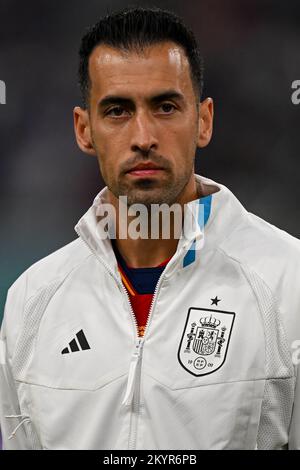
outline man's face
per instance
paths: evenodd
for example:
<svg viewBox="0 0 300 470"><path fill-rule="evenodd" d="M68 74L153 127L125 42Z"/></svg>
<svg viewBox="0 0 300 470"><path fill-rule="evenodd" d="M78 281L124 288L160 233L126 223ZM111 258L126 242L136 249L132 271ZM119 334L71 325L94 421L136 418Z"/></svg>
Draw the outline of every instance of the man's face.
<svg viewBox="0 0 300 470"><path fill-rule="evenodd" d="M198 104L192 84L189 63L182 48L171 42L166 42L148 47L142 52L125 52L103 45L96 47L89 58L89 73L91 82L88 121L91 144L97 156L103 179L114 197L128 196L128 204L141 203L148 205L152 203L164 203L171 204L182 199L184 192L193 179L195 151L199 137L199 123Z"/></svg>

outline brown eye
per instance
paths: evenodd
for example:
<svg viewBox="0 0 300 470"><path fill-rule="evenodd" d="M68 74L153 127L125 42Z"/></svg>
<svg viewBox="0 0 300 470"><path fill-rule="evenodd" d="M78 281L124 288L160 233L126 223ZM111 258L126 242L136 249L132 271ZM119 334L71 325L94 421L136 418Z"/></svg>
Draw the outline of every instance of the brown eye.
<svg viewBox="0 0 300 470"><path fill-rule="evenodd" d="M164 112L165 113L169 113L173 111L174 109L175 111L175 106L170 103L165 103L161 105L161 107Z"/></svg>
<svg viewBox="0 0 300 470"><path fill-rule="evenodd" d="M122 116L124 111L126 110L120 106L116 107L115 107L109 110L106 114L111 116L114 117L120 117Z"/></svg>

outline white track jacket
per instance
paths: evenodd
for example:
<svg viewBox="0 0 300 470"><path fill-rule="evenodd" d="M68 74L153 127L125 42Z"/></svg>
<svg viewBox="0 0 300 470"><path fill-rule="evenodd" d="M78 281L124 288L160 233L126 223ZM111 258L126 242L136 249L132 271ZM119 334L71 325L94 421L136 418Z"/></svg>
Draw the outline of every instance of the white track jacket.
<svg viewBox="0 0 300 470"><path fill-rule="evenodd" d="M135 319L119 274L110 240L101 240L98 235L96 209L105 197L106 189L101 191L90 208L75 227L79 238L34 264L21 275L9 290L1 333L0 352L0 419L4 449L300 449L300 383L299 379L300 345L300 241L246 211L232 193L224 186L202 177L196 176L207 187L220 189L211 196L205 228L201 225L187 227L175 254L166 267L157 285L146 328L144 339L138 338ZM202 249L192 250L194 241L204 237ZM194 210L199 201L193 201L187 205Z"/></svg>

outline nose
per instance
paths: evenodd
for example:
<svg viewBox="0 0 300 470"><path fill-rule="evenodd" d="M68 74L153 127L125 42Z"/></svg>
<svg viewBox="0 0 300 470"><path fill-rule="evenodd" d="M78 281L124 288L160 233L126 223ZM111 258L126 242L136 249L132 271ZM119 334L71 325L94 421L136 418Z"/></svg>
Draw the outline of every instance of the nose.
<svg viewBox="0 0 300 470"><path fill-rule="evenodd" d="M135 117L132 121L132 130L131 147L131 151L135 153L139 152L146 156L151 150L157 150L158 144L158 140L156 136L155 124L152 117L145 112L141 112L135 116Z"/></svg>

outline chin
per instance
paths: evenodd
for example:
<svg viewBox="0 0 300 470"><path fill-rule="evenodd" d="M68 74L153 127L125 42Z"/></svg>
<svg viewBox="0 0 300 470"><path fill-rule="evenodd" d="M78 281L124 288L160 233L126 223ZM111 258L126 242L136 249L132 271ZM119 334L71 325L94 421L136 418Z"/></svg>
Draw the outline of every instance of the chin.
<svg viewBox="0 0 300 470"><path fill-rule="evenodd" d="M149 208L150 206L154 204L159 205L167 203L169 205L173 204L175 199L171 198L170 199L170 194L166 194L156 192L158 191L153 191L151 195L151 191L139 191L138 193L132 194L129 193L127 196L128 200L128 206L132 205L133 204L142 204Z"/></svg>

